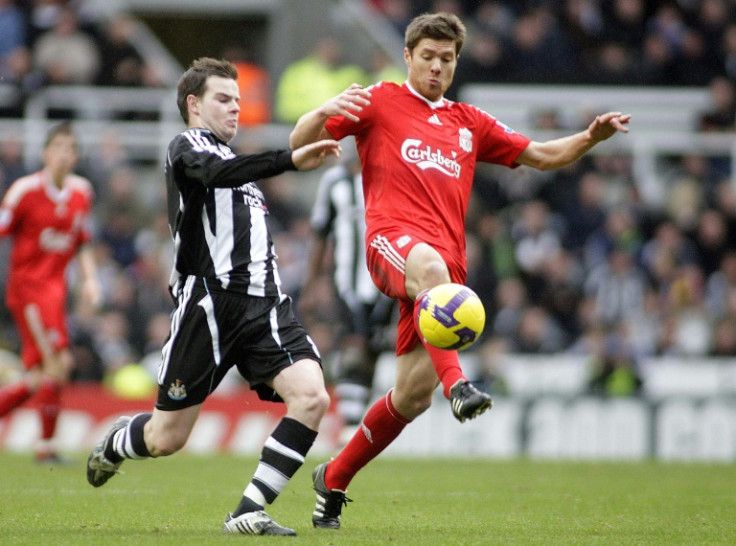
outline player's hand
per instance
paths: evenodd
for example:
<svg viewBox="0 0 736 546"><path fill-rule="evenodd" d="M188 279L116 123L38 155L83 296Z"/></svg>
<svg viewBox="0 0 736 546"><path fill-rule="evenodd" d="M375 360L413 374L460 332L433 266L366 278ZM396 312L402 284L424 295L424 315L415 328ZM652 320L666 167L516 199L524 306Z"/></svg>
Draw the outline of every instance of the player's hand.
<svg viewBox="0 0 736 546"><path fill-rule="evenodd" d="M320 107L320 111L323 116L328 117L338 115L342 115L348 119L355 122L359 121L359 117L355 113L361 112L365 106L370 105L371 94L359 84L353 83L344 91L327 101Z"/></svg>
<svg viewBox="0 0 736 546"><path fill-rule="evenodd" d="M588 129L590 136L594 142L600 142L606 140L619 131L626 133L630 132L627 126L632 116L618 112L609 112L597 116L589 126Z"/></svg>
<svg viewBox="0 0 736 546"><path fill-rule="evenodd" d="M323 164L328 154L340 157L342 149L338 141L334 140L322 140L303 146L292 151L292 161L298 170L302 171L315 169Z"/></svg>

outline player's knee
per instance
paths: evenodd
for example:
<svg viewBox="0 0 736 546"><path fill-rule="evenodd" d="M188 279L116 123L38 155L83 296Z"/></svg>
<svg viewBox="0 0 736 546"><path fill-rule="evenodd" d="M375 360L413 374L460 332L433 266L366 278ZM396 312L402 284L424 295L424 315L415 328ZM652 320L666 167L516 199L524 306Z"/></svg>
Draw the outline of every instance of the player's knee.
<svg viewBox="0 0 736 546"><path fill-rule="evenodd" d="M313 424L319 422L329 407L330 403L330 397L324 386L315 384L316 385L303 385L297 396L293 398L290 404L290 409L294 411L296 415L302 417L305 421Z"/></svg>
<svg viewBox="0 0 736 546"><path fill-rule="evenodd" d="M418 282L420 290L431 288L438 285L451 282L448 269L445 263L439 259L426 261L422 266Z"/></svg>

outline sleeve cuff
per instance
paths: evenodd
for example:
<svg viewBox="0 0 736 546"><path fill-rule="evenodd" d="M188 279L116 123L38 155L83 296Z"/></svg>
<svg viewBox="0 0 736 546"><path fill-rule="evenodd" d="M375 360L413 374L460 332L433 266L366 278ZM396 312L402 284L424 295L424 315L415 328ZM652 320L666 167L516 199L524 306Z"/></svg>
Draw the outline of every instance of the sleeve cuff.
<svg viewBox="0 0 736 546"><path fill-rule="evenodd" d="M279 152L277 158L277 167L286 171L296 171L297 169L292 160L292 154L291 150L285 150Z"/></svg>

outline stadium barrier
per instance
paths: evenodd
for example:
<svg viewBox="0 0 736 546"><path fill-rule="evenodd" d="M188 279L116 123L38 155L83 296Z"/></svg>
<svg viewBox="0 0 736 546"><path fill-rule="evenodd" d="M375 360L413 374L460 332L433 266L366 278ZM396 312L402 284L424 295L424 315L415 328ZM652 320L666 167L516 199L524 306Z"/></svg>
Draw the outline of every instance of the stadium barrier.
<svg viewBox="0 0 736 546"><path fill-rule="evenodd" d="M510 356L501 369L509 388L508 394L494 397L494 408L486 415L460 425L453 417L438 390L436 403L413 423L386 451L387 455L402 457L426 456L603 460L642 460L724 462L736 461L736 359L691 361L653 358L642 366L645 389L640 397L605 398L586 394L587 374L584 360L567 357ZM239 386L221 390L208 399L185 450L204 454L222 451L245 455L255 455L284 412L284 406L260 401L248 388ZM70 451L88 450L100 439L117 415L151 411L153 398L123 399L100 385L76 384L64 392L64 405L59 424L59 448ZM0 421L0 450L31 451L39 429L37 413L30 403ZM323 422L312 454L326 457L337 452L340 421L333 404ZM393 355L382 355L376 380L376 393L385 393L393 378ZM470 371L476 365L471 356L464 356L463 365Z"/></svg>

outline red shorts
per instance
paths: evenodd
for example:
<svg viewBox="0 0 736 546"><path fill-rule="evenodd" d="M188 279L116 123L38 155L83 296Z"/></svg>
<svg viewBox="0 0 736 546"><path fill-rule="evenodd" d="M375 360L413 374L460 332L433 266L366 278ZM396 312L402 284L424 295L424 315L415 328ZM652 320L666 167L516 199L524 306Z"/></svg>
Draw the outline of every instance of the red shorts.
<svg viewBox="0 0 736 546"><path fill-rule="evenodd" d="M370 273L375 284L381 292L399 301L399 316L397 328L396 354L401 355L411 352L420 341L414 325L414 301L407 296L405 284L405 265L408 254L417 243L426 242L441 254L448 268L452 282L464 284L466 275L464 256L461 256L463 262L458 262L458 257L447 251L412 234L401 228L390 230L383 230L366 243L366 260Z"/></svg>
<svg viewBox="0 0 736 546"><path fill-rule="evenodd" d="M21 358L27 370L42 363L44 357L40 347L46 343L52 351L56 352L63 348L68 347L68 338L65 313L65 302L63 297L59 302L45 295L43 299L8 302L8 308L12 315L21 339Z"/></svg>

